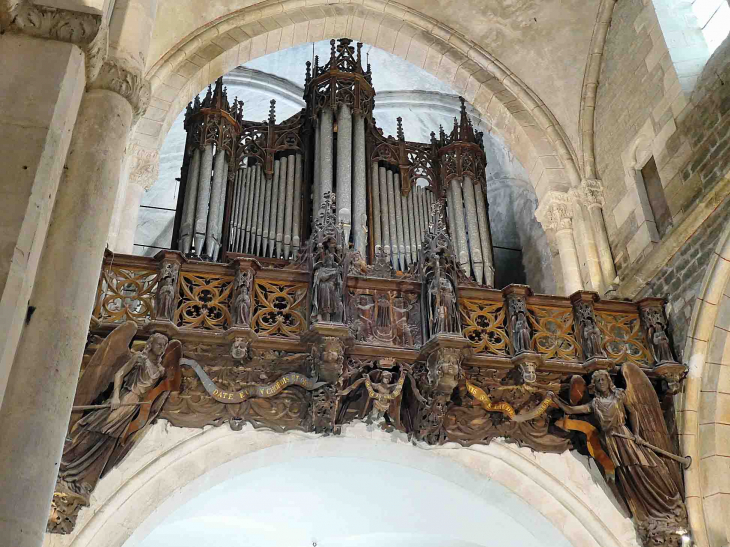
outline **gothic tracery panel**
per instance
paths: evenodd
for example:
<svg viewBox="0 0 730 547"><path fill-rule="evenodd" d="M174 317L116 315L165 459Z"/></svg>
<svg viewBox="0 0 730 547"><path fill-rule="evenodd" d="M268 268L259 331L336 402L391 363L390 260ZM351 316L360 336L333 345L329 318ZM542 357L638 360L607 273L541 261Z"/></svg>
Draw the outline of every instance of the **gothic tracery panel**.
<svg viewBox="0 0 730 547"><path fill-rule="evenodd" d="M253 318L251 324L254 331L259 335L297 338L306 326L305 313L305 307L308 285L304 283L292 283L257 280L255 284Z"/></svg>
<svg viewBox="0 0 730 547"><path fill-rule="evenodd" d="M155 306L155 294L158 282L158 272L153 270L141 268L113 266L106 266L103 270L99 285L94 316L104 323L119 323L129 320L143 322L154 316Z"/></svg>
<svg viewBox="0 0 730 547"><path fill-rule="evenodd" d="M229 310L229 303L232 293L234 276L188 273L181 273L179 285L180 302L175 315L175 322L179 327L196 328L208 330L224 330L232 325L232 320Z"/></svg>
<svg viewBox="0 0 730 547"><path fill-rule="evenodd" d="M463 333L472 345L475 354L509 355L510 351L509 339L506 322L506 311L502 302L492 302L473 299L465 299L460 301L460 310L462 317Z"/></svg>
<svg viewBox="0 0 730 547"><path fill-rule="evenodd" d="M643 331L638 313L614 313L597 310L595 313L597 324L603 335L603 348L609 358L617 364L629 362L645 367L649 366L653 361L650 351L646 347Z"/></svg>

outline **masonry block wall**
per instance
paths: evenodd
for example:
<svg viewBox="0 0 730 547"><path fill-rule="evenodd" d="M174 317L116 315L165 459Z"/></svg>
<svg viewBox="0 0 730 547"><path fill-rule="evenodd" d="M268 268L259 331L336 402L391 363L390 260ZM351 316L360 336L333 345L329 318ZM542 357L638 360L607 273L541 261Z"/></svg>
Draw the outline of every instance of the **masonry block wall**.
<svg viewBox="0 0 730 547"><path fill-rule="evenodd" d="M683 91L651 0L622 0L616 4L608 34L597 97L595 146L597 169L606 189L605 219L619 276L653 250L660 240L642 183L637 183L637 173L653 155L655 160L673 219L696 193L676 177L692 153L686 136L678 128L677 119L689 102Z"/></svg>

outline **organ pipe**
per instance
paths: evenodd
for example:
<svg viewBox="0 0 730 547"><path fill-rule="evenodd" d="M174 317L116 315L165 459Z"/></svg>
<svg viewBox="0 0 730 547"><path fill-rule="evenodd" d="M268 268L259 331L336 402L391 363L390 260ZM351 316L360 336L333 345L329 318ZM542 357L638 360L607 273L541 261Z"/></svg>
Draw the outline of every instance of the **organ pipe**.
<svg viewBox="0 0 730 547"><path fill-rule="evenodd" d="M365 137L365 121L361 113L354 114L353 141L354 178L353 183L353 197L352 201L354 234L354 248L364 257L366 256L367 238L367 199L366 176L367 167ZM377 196L373 198L377 200Z"/></svg>
<svg viewBox="0 0 730 547"><path fill-rule="evenodd" d="M303 165L303 159L301 154L297 153L295 156L294 191L293 219L292 224L292 256L296 258L300 245L300 235L301 213L302 203L301 199L302 193Z"/></svg>
<svg viewBox="0 0 730 547"><path fill-rule="evenodd" d="M361 45L352 48L350 40L341 39L339 45L331 42L329 61L320 66L318 55L307 65L305 77L305 109L284 121L276 122L275 101L271 101L268 119L261 122L246 121L243 116L243 102L229 102L221 78L202 100L195 98L186 111L185 127L188 134L181 178L179 208L175 221L178 248L191 258L226 261L236 254L256 255L262 259L290 260L297 256L318 214L325 192L336 194L337 221L344 229L346 240L367 262L373 262L373 251L383 252L396 270L406 270L417 261L431 222L431 210L437 198L446 202L450 230L460 266L480 283L492 284L493 276L491 239L488 222L488 204L483 191L486 161L481 135L474 131L462 100L461 115L448 135L442 128L428 143L406 141L402 120L397 118L397 137L385 136L371 116L375 98L370 67L362 64Z"/></svg>
<svg viewBox="0 0 730 547"><path fill-rule="evenodd" d="M381 196L379 180L379 171L377 162L373 162L372 165L371 192L374 218L373 223L374 245L376 250L382 250L383 246L383 242L381 226ZM363 252L362 257L366 256Z"/></svg>
<svg viewBox="0 0 730 547"><path fill-rule="evenodd" d="M349 241L352 222L352 117L350 109L346 104L341 104L338 111L337 121L338 125L337 148L337 192L336 201L338 209L338 221L342 224L345 234L345 241Z"/></svg>
<svg viewBox="0 0 730 547"><path fill-rule="evenodd" d="M283 251L285 215L286 195L286 182L287 168L286 170L287 160L286 156L280 159L280 167L278 181L278 197L276 231L276 257L278 258L282 256Z"/></svg>

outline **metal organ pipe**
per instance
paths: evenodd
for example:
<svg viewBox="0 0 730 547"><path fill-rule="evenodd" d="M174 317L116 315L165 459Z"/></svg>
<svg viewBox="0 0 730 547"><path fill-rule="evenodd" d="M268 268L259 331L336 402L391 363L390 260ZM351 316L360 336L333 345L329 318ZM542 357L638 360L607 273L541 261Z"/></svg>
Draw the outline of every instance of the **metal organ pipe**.
<svg viewBox="0 0 730 547"><path fill-rule="evenodd" d="M318 200L320 204L325 193L332 191L333 185L333 113L331 108L327 107L321 110L320 119L320 156L319 160L320 174L320 184Z"/></svg>
<svg viewBox="0 0 730 547"><path fill-rule="evenodd" d="M414 198L416 187L414 186L406 199L409 221L409 229L411 249L411 262L413 263L417 261L417 239L415 215L416 213L414 206Z"/></svg>
<svg viewBox="0 0 730 547"><path fill-rule="evenodd" d="M276 210L279 205L279 170L281 167L281 161L277 159L274 163L274 177L267 185L266 196L267 194L266 203L267 211L265 224L266 234L266 244L263 256L273 256L276 245ZM268 187L272 188L269 191Z"/></svg>
<svg viewBox="0 0 730 547"><path fill-rule="evenodd" d="M344 227L345 242L349 241L352 222L352 115L349 107L342 103L339 108L337 117L338 127L337 150L337 193L336 202L338 209L338 220Z"/></svg>
<svg viewBox="0 0 730 547"><path fill-rule="evenodd" d="M241 252L248 252L249 245L251 238L251 227L253 223L253 198L255 187L255 166L249 165L247 172L246 208L247 214L245 232L245 237L241 248Z"/></svg>
<svg viewBox="0 0 730 547"><path fill-rule="evenodd" d="M482 185L479 183L475 189L475 194L480 237L482 248L482 254L484 262L484 271L485 283L492 288L494 285L494 269L492 255L492 246L491 233L487 211L485 194Z"/></svg>
<svg viewBox="0 0 730 547"><path fill-rule="evenodd" d="M320 170L321 155L320 138L320 128L321 124L317 125L317 120L315 120L314 131L313 129L315 143L313 176L312 191L312 209L313 217L316 217L319 211L320 204L321 186L320 179L321 175Z"/></svg>
<svg viewBox="0 0 730 547"><path fill-rule="evenodd" d="M215 258L217 242L216 239L216 230L220 208L220 203L222 195L223 183L226 162L225 151L219 148L215 155L213 176L207 214L207 219L205 231L205 252L206 256L213 259Z"/></svg>
<svg viewBox="0 0 730 547"><path fill-rule="evenodd" d="M255 171L255 182L252 199L253 203L252 219L250 240L249 243L248 253L255 254L257 246L256 247L257 231L260 240L260 227L258 223L258 216L261 190L261 166L256 164Z"/></svg>
<svg viewBox="0 0 730 547"><path fill-rule="evenodd" d="M391 246L391 261L394 267L397 271L399 268L399 245L397 231L397 225L395 203L395 190L392 171L385 169L388 205L388 213L389 227Z"/></svg>
<svg viewBox="0 0 730 547"><path fill-rule="evenodd" d="M378 167L378 175L380 190L381 216L379 222L380 220L382 228L383 248L384 252L390 257L391 253L391 246L390 223L389 221L390 217L389 212L388 187L385 167Z"/></svg>
<svg viewBox="0 0 730 547"><path fill-rule="evenodd" d="M284 258L289 260L290 252L292 231L293 213L294 176L295 159L292 155L287 158L286 198L285 218L284 229Z"/></svg>
<svg viewBox="0 0 730 547"><path fill-rule="evenodd" d="M377 162L373 162L372 165L371 190L371 196L373 207L373 212L374 216L373 220L374 246L376 250L381 249L382 251L383 243L381 225L381 197L379 179L379 171ZM362 257L366 256L363 252Z"/></svg>
<svg viewBox="0 0 730 547"><path fill-rule="evenodd" d="M474 183L470 177L464 176L463 190L466 224L467 222L469 253L471 258L474 275L477 282L482 284L484 269L482 247L479 232L476 202L474 188Z"/></svg>
<svg viewBox="0 0 730 547"><path fill-rule="evenodd" d="M399 181L399 175L395 174L391 174L393 181L392 183L394 195L396 230L398 246L398 270L405 270L404 262L405 248L404 241L403 224L402 219L403 219L400 196L401 195Z"/></svg>
<svg viewBox="0 0 730 547"><path fill-rule="evenodd" d="M276 252L275 257L279 258L282 256L284 231L286 194L286 171L287 158L283 156L280 160L280 169L278 175L278 200L277 209L276 232Z"/></svg>
<svg viewBox="0 0 730 547"><path fill-rule="evenodd" d="M295 153L294 191L293 222L292 229L292 256L296 257L298 253L300 245L300 235L301 213L302 203L301 199L303 178L303 156L299 153Z"/></svg>
<svg viewBox="0 0 730 547"><path fill-rule="evenodd" d="M183 208L180 233L180 248L184 254L189 254L191 250L194 227L195 211L197 196L197 192L200 169L201 155L200 150L196 148L193 153L188 172L185 198Z"/></svg>
<svg viewBox="0 0 730 547"><path fill-rule="evenodd" d="M414 220L416 231L416 241L417 251L420 251L423 238L421 219L420 200L420 194L422 190L416 185L411 192L412 204L412 208L414 212Z"/></svg>
<svg viewBox="0 0 730 547"><path fill-rule="evenodd" d="M461 181L454 177L451 182L453 204L453 208L455 219L456 237L459 249L458 254L459 263L469 277L471 275L471 270L467 242L466 228L464 216L463 198L462 194Z"/></svg>
<svg viewBox="0 0 730 547"><path fill-rule="evenodd" d="M269 230L271 207L271 195L273 183L273 177L271 181L264 177L262 181L264 188L263 190L264 194L263 213L262 234L262 242L259 251L259 256L266 256L269 246Z"/></svg>
<svg viewBox="0 0 730 547"><path fill-rule="evenodd" d="M258 205L258 210L256 234L256 244L253 253L260 256L263 243L263 227L265 203L265 197L267 182L263 166L261 166L258 173L258 177L260 180L259 195L257 199Z"/></svg>
<svg viewBox="0 0 730 547"><path fill-rule="evenodd" d="M361 113L355 113L354 118L354 140L353 144L354 148L354 190L352 202L353 207L354 247L356 251L359 251L362 257L366 257L367 233L367 201L366 172L367 164L366 159L365 136L365 123L364 118ZM373 198L377 200L377 195Z"/></svg>
<svg viewBox="0 0 730 547"><path fill-rule="evenodd" d="M207 144L204 149L202 155L199 177L195 217L195 233L194 237L195 247L195 254L199 257L201 257L206 236L207 218L211 189L211 173L213 166L213 144Z"/></svg>

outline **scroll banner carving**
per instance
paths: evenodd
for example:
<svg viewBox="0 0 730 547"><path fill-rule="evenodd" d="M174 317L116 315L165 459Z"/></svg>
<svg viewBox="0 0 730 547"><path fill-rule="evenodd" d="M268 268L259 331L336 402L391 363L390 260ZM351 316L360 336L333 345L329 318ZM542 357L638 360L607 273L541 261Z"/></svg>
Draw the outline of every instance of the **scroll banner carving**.
<svg viewBox="0 0 730 547"><path fill-rule="evenodd" d="M588 449L591 456L598 461L603 468L607 479L615 480L615 465L603 449L600 442L600 435L597 429L591 424L586 421L571 419L565 417L556 421L555 425L567 431L578 431L585 434Z"/></svg>
<svg viewBox="0 0 730 547"><path fill-rule="evenodd" d="M199 363L191 359L186 358L181 360L181 365L185 365L191 367L196 372L208 394L220 403L231 404L236 404L253 397L262 398L270 398L280 393L286 387L292 385L300 386L309 391L322 387L327 382L317 382L316 378L309 378L301 374L293 372L286 374L273 383L265 385L248 386L241 390L236 392L228 392L218 388L215 384L203 370Z"/></svg>
<svg viewBox="0 0 730 547"><path fill-rule="evenodd" d="M480 402L483 408L489 412L500 412L506 416L512 421L517 422L526 422L542 416L551 406L556 407L551 397L547 396L543 400L538 406L528 412L517 414L512 406L506 402L493 403L489 397L482 389L468 381L466 383L467 390L476 400Z"/></svg>

